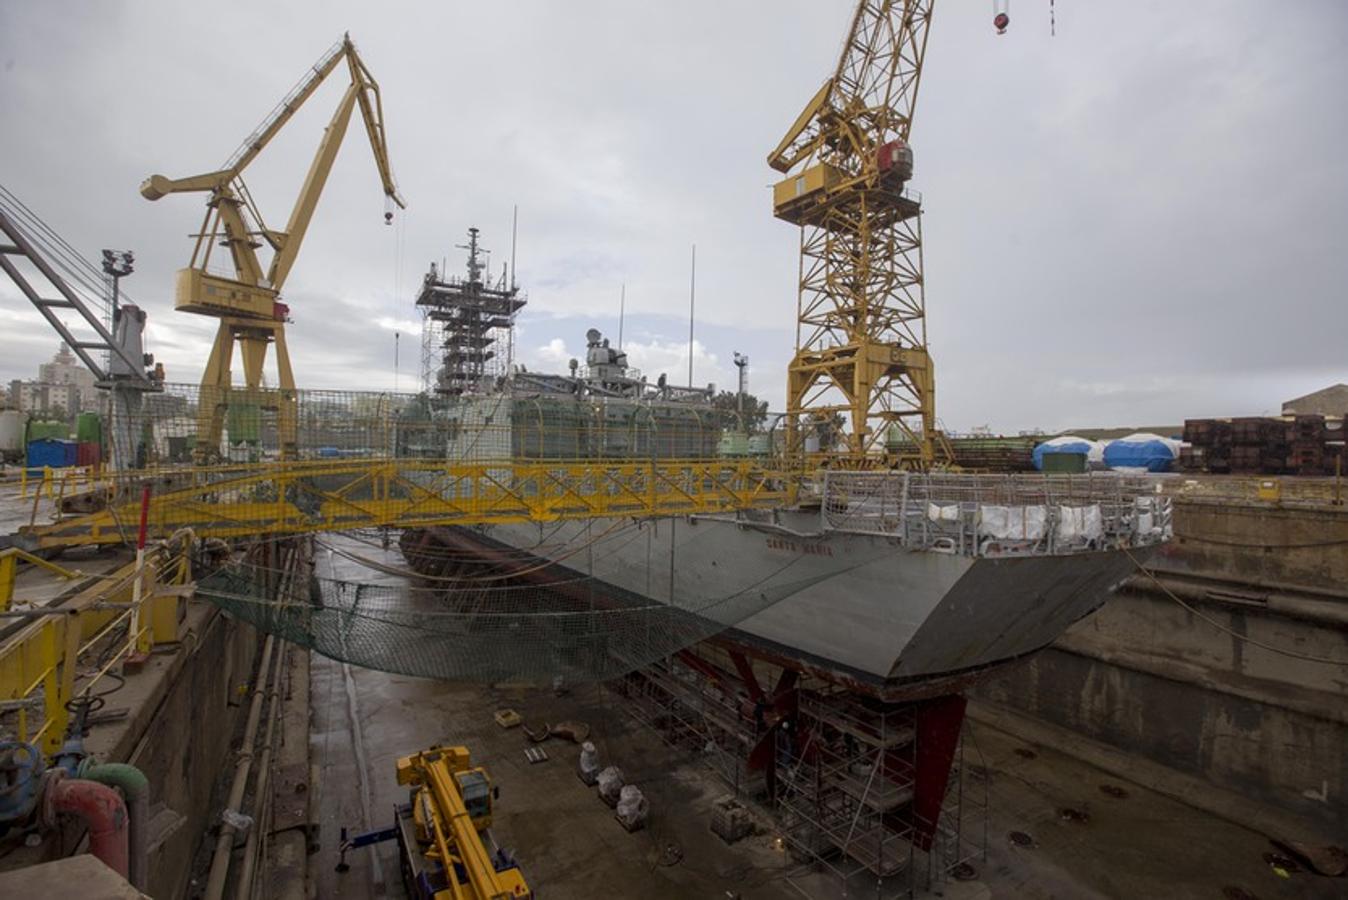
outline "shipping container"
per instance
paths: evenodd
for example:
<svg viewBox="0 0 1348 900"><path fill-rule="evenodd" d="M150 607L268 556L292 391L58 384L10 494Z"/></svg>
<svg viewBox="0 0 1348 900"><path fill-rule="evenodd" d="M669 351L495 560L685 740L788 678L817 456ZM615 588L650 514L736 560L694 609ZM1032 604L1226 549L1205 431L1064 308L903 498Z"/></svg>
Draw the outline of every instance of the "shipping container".
<svg viewBox="0 0 1348 900"><path fill-rule="evenodd" d="M33 419L29 421L26 434L26 442L48 439L63 440L70 438L69 426L64 422L54 421L46 421Z"/></svg>
<svg viewBox="0 0 1348 900"><path fill-rule="evenodd" d="M1041 454L1042 470L1045 474L1080 474L1087 471L1087 454L1082 452L1057 452L1049 451Z"/></svg>
<svg viewBox="0 0 1348 900"><path fill-rule="evenodd" d="M80 412L76 418L75 439L80 443L102 443L102 437L101 419L96 412Z"/></svg>
<svg viewBox="0 0 1348 900"><path fill-rule="evenodd" d="M77 465L82 466L95 466L100 464L102 448L100 443L92 441L81 441L76 443L77 448L76 453Z"/></svg>
<svg viewBox="0 0 1348 900"><path fill-rule="evenodd" d="M62 468L76 465L78 461L78 451L76 442L49 438L43 438L29 442L27 449L27 466L32 467L43 467Z"/></svg>

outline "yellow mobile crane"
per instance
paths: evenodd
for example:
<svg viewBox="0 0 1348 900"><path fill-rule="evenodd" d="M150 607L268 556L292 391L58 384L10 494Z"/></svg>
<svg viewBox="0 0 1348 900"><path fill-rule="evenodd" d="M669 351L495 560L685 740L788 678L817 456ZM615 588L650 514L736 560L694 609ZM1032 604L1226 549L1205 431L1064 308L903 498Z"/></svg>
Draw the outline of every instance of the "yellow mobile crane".
<svg viewBox="0 0 1348 900"><path fill-rule="evenodd" d="M154 174L141 185L140 194L151 200L182 192L208 192L207 211L189 266L178 272L175 289L175 309L219 318L219 328L201 381L196 456L203 463L218 453L226 411L232 406L275 411L283 459L296 455L296 387L284 336L288 308L279 300L356 106L360 107L386 197L400 208L405 206L390 169L379 88L348 35L331 47L219 170L177 180ZM344 60L351 79L320 143L284 231L268 229L241 175L320 85ZM228 249L234 270L231 278L207 270L216 244ZM261 387L268 344L275 344L279 391ZM231 370L235 342L240 346L246 386L241 392L232 389ZM266 243L274 253L265 271L256 251ZM391 206L385 213L385 221L392 221ZM256 431L256 422L243 427Z"/></svg>
<svg viewBox="0 0 1348 900"><path fill-rule="evenodd" d="M338 872L346 872L345 851L396 839L407 894L417 900L528 900L533 896L514 860L495 844L490 831L494 801L498 794L484 768L472 766L468 747L434 746L426 750L397 760L397 784L412 787L409 803L396 808L394 826L348 838L343 828Z"/></svg>
<svg viewBox="0 0 1348 900"><path fill-rule="evenodd" d="M905 189L914 167L909 138L934 0L860 0L834 74L820 87L767 160L771 167L789 175L774 186L774 216L802 228L796 352L787 372L787 451L797 454L819 450L832 461L856 465L883 462L926 468L936 463L944 443L936 428L934 367L927 348L921 250L920 197ZM841 415L847 427L845 449L835 447L833 421Z"/></svg>

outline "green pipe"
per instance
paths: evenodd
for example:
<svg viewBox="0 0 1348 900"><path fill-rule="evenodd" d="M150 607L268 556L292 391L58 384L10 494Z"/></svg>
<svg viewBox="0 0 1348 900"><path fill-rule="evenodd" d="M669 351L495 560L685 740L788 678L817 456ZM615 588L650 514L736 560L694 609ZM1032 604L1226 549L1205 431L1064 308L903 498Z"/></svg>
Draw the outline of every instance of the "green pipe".
<svg viewBox="0 0 1348 900"><path fill-rule="evenodd" d="M148 863L147 831L150 790L148 779L141 770L130 764L112 763L89 764L85 763L78 777L119 789L125 798L129 820L129 879L133 887L142 892L147 889Z"/></svg>

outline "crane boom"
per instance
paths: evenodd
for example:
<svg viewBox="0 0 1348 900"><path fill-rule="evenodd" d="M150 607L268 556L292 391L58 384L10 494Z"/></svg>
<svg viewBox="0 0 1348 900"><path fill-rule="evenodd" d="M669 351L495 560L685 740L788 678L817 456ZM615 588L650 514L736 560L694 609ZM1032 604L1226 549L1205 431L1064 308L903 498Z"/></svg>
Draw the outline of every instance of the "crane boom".
<svg viewBox="0 0 1348 900"><path fill-rule="evenodd" d="M909 139L934 0L860 0L836 67L768 157L769 166L788 175L774 186L774 215L802 229L796 353L788 369L787 412L788 447L799 454L814 449L812 439L820 439L820 452L856 463L885 459L925 467L937 461L933 366L927 350L920 235L920 199L905 189L913 171Z"/></svg>
<svg viewBox="0 0 1348 900"><path fill-rule="evenodd" d="M225 411L234 402L277 413L283 457L295 454L295 386L283 332L289 309L278 299L294 265L355 108L359 107L384 192L393 205L406 208L390 167L380 89L347 34L327 51L217 171L176 179L154 174L142 183L140 193L152 201L174 193L208 192L207 211L189 266L176 274L175 309L219 318L220 325L201 383L197 456L202 462L219 452ZM343 60L351 79L326 129L283 231L268 229L242 178L244 172ZM279 392L262 388L262 373L268 346L275 344ZM231 278L208 270L214 247L223 246L230 253L234 274ZM237 341L243 359L245 387L240 394L232 387L232 356ZM265 242L273 252L265 269L256 252Z"/></svg>
<svg viewBox="0 0 1348 900"><path fill-rule="evenodd" d="M854 16L847 42L832 81L831 105L834 109L863 111L870 117L877 137L887 139L891 136L907 140L915 107L932 5L931 0L910 0L896 4L889 2L861 2Z"/></svg>

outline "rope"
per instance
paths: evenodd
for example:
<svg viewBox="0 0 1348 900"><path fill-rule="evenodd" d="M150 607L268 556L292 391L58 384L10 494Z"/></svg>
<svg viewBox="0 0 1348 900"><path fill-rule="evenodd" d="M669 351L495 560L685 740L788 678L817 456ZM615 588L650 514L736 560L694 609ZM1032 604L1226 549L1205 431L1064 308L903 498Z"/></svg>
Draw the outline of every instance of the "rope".
<svg viewBox="0 0 1348 900"><path fill-rule="evenodd" d="M599 681L620 676L725 630L822 580L873 562L879 557L862 558L838 570L810 570L795 578L784 573L809 559L796 555L738 585L728 586L725 596L709 596L692 584L670 599L639 596L620 590L606 602L586 601L584 585L474 584L420 588L411 585L312 577L308 601L284 601L269 595L263 568L243 563L222 569L200 581L197 595L266 632L335 659L374 669L422 677L548 684L557 676L569 682ZM588 576L576 580L591 584L596 580ZM638 529L627 541L640 538Z"/></svg>
<svg viewBox="0 0 1348 900"><path fill-rule="evenodd" d="M1150 580L1161 592L1190 613L1221 631L1241 641L1277 654L1306 661L1335 666L1348 666L1348 662L1299 652L1271 645L1241 634L1200 612L1180 598L1169 589L1149 570L1145 568L1126 547L1123 551L1135 565L1138 571Z"/></svg>
<svg viewBox="0 0 1348 900"><path fill-rule="evenodd" d="M438 581L458 583L469 582L490 582L507 580L539 571L578 554L595 545L611 533L619 529L638 527L638 532L632 539L639 536L639 527L618 520L599 535L574 547L567 552L523 568L513 569L509 572L502 574L479 576L468 575L438 576L420 573L414 570L390 565L333 546L320 540L319 544L333 553L385 574L426 581ZM520 562L538 560L538 555L518 551ZM457 558L465 561L484 562L482 555L462 555Z"/></svg>

